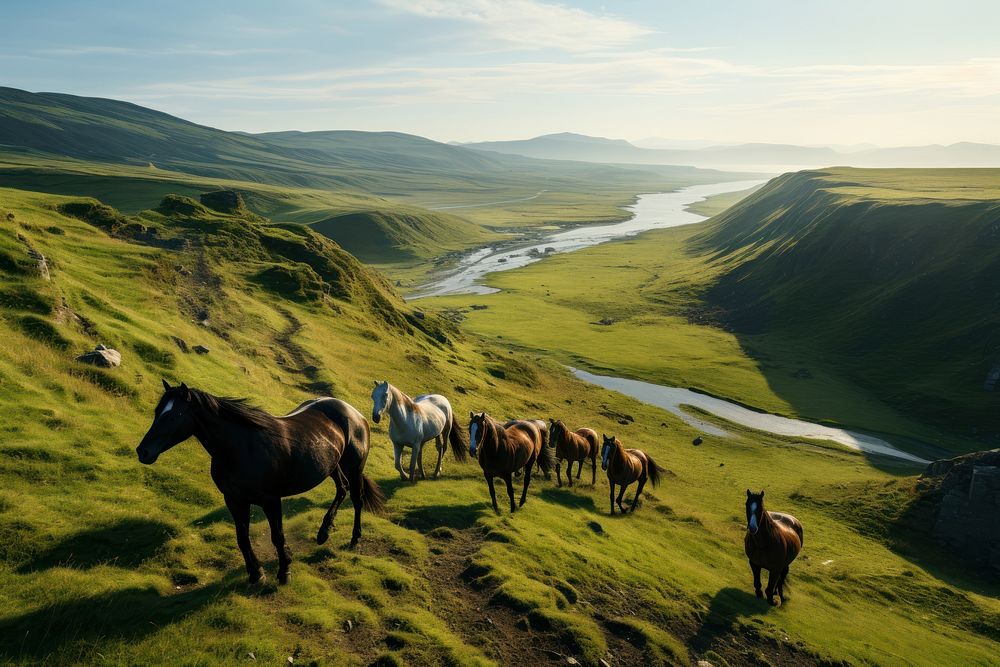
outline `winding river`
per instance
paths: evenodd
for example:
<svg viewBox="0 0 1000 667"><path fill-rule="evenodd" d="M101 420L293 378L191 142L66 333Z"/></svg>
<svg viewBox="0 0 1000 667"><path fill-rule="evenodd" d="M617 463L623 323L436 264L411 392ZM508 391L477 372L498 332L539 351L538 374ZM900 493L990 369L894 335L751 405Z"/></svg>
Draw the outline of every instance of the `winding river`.
<svg viewBox="0 0 1000 667"><path fill-rule="evenodd" d="M552 233L526 243L486 247L468 253L461 258L456 269L417 289L408 299L466 293L486 294L498 291L479 282L489 273L519 268L540 260L548 254L569 252L654 229L679 226L701 222L705 217L687 210L688 206L712 195L743 190L762 184L762 180L749 180L688 187L674 192L642 195L628 209L633 215L630 219L615 224L583 226ZM700 419L684 410L684 406L693 406L734 423L783 436L833 441L849 448L869 454L892 457L920 464L929 461L897 449L883 439L864 434L770 414L757 412L724 400L681 388L663 386L631 379L597 375L578 369L571 369L575 376L583 380L632 397L643 402L665 409L706 434L718 436L729 435L724 429Z"/></svg>
<svg viewBox="0 0 1000 667"><path fill-rule="evenodd" d="M480 279L490 273L519 268L540 260L549 252L561 253L573 251L655 229L703 222L706 217L684 210L691 204L713 195L749 189L765 181L759 180L748 180L686 187L674 192L640 195L635 203L627 208L633 217L621 222L603 225L586 225L545 235L530 242L486 247L468 253L460 259L457 268L418 288L406 298L410 300L424 297L466 293L487 294L498 290L481 284ZM441 206L441 210L454 207Z"/></svg>

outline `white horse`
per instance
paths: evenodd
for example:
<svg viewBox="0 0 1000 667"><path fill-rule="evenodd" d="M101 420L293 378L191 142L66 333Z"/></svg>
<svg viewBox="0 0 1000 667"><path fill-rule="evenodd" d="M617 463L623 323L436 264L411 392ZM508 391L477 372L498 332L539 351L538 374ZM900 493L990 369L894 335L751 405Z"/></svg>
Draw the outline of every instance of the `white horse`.
<svg viewBox="0 0 1000 667"><path fill-rule="evenodd" d="M416 472L424 479L421 456L423 444L435 439L438 454L437 463L433 477L438 478L441 470L446 441L450 442L453 454L460 461L465 460L467 448L462 437L463 429L457 426L452 408L448 400L443 396L435 394L420 395L413 399L387 381L376 382L371 395L373 403L372 422L379 423L383 415L389 413L389 436L394 448L395 466L403 480L416 481ZM404 446L412 449L408 475L402 468L401 457Z"/></svg>

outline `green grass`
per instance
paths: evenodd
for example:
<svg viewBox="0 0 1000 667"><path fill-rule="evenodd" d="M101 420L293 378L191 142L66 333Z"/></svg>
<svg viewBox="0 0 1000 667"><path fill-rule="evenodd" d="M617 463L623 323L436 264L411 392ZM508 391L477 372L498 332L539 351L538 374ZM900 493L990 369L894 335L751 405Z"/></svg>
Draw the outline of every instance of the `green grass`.
<svg viewBox="0 0 1000 667"><path fill-rule="evenodd" d="M862 456L832 448L811 447L733 427L734 437L691 446L694 431L667 413L572 379L553 359L512 349L512 342L465 334L431 315L417 319L380 278L318 235L236 216L145 213L137 220L165 238L199 238L202 250L172 251L135 243L57 211L74 198L0 189L3 210L16 213L0 230L0 248L18 263L26 255L18 231L53 262L51 282L26 269L0 278L0 432L0 661L24 664L213 664L278 663L293 655L296 664L489 664L513 651L523 663L546 661L545 648L593 665L609 651L612 664L672 664L708 656L739 665L759 655L799 662L821 659L868 663L988 664L998 648L990 623L1000 611L996 590L924 552L904 557L860 519L844 520L834 503L839 493L911 480L913 469L872 465ZM497 416L561 417L647 449L671 472L630 517L608 517L606 481L565 490L536 478L525 507L515 515L494 516L478 466L446 460L443 479L410 486L398 483L384 426L375 427L368 469L389 495L389 515L364 518L365 535L358 552L347 551L348 506L330 543L319 548L311 540L333 492L331 483L285 503L285 530L295 557L291 585L248 587L225 507L208 474L209 458L196 441L177 446L150 468L139 465L133 449L150 423L162 376L218 393L246 396L273 412L285 412L315 393L318 381L366 412L372 379L387 377L409 392L439 391L451 397L459 415L484 409ZM777 611L754 599L742 549L743 489L764 485L773 508L794 512L806 526L806 548L790 574L794 599ZM266 266L310 267L322 293L306 300L250 279ZM123 367L102 372L118 386L82 377L71 357L101 341L124 352ZM70 344L66 350L36 341L11 322L28 314L46 320ZM276 559L259 512L252 525L252 542L272 581ZM497 367L534 369L528 383L488 373ZM184 354L170 337L211 348L209 355ZM724 338L704 348L706 355L733 343ZM616 423L615 412L635 417L627 426Z"/></svg>
<svg viewBox="0 0 1000 667"><path fill-rule="evenodd" d="M895 171L833 170L782 177L703 225L669 229L543 261L520 270L491 275L486 282L503 291L496 295L435 298L436 307L460 311L468 328L529 350L547 350L565 363L665 384L696 388L768 411L895 436L901 445L929 456L984 447L984 438L996 433L992 396L981 389L988 369L995 360L992 276L998 264L991 245L979 247L995 223L995 170ZM873 185L864 197L856 193L869 179Z"/></svg>

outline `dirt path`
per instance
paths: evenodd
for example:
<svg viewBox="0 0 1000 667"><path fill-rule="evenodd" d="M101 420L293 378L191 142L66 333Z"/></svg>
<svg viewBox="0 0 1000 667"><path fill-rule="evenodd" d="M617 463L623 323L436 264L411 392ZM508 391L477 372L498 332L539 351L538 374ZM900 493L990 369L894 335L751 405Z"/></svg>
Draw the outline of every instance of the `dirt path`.
<svg viewBox="0 0 1000 667"><path fill-rule="evenodd" d="M302 322L289 310L279 306L275 307L287 321L288 325L282 331L275 335L274 340L277 346L278 363L290 372L303 375L306 379L298 384L301 388L318 394L332 396L334 392L334 384L321 378L319 368L315 360L293 339L303 328Z"/></svg>

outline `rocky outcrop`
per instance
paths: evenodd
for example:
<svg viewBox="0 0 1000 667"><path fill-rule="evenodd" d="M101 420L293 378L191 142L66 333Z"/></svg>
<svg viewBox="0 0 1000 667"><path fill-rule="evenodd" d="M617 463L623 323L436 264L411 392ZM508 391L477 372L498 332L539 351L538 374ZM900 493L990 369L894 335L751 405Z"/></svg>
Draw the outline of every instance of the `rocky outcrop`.
<svg viewBox="0 0 1000 667"><path fill-rule="evenodd" d="M991 568L995 574L1000 574L1000 449L979 452L931 463L921 477L932 486L932 494L938 501L938 510L932 533L935 538L970 562Z"/></svg>
<svg viewBox="0 0 1000 667"><path fill-rule="evenodd" d="M242 196L239 192L231 190L220 190L201 194L199 198L202 205L219 212L232 214L246 212L246 207L245 202Z"/></svg>
<svg viewBox="0 0 1000 667"><path fill-rule="evenodd" d="M118 367L121 363L122 358L120 352L116 350L108 348L103 345L98 344L93 351L87 352L77 357L76 360L85 363L106 368Z"/></svg>

